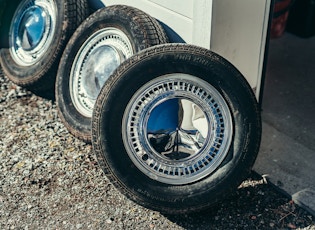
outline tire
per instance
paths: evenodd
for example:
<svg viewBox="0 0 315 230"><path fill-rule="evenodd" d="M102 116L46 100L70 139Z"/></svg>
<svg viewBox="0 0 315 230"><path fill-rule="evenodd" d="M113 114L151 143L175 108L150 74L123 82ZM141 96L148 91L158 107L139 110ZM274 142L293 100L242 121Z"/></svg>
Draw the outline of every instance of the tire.
<svg viewBox="0 0 315 230"><path fill-rule="evenodd" d="M261 134L261 125L260 112L254 94L244 77L227 61L209 50L185 44L168 44L154 47L137 54L117 68L101 90L94 109L92 127L92 144L100 165L114 186L129 198L141 205L164 213L177 214L203 210L212 206L225 197L241 183L249 174L256 158L259 149Z"/></svg>
<svg viewBox="0 0 315 230"><path fill-rule="evenodd" d="M74 34L66 48L63 55L58 72L56 86L56 101L60 117L64 124L73 135L86 142L91 142L91 121L95 100L103 84L116 67L126 59L143 49L159 44L166 43L168 40L166 34L160 25L156 20L145 13L135 8L121 5L116 5L101 9L93 14L86 20L82 24ZM102 64L101 68L95 66L97 63ZM96 58L97 62L94 62Z"/></svg>
<svg viewBox="0 0 315 230"><path fill-rule="evenodd" d="M9 35L9 49L4 49L0 51L1 64L4 71L8 78L18 85L25 87L34 92L42 96L53 98L56 74L58 67L60 58L64 48L70 37L80 23L87 17L89 12L86 0L52 0L44 1L22 0L15 11L11 24Z"/></svg>

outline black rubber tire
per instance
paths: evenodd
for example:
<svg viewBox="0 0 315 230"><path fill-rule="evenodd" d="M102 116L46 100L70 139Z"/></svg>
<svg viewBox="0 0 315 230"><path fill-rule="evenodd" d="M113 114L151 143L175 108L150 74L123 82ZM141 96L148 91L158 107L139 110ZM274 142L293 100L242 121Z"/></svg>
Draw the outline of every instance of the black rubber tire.
<svg viewBox="0 0 315 230"><path fill-rule="evenodd" d="M53 36L53 42L50 47L49 52L46 52L37 62L30 66L23 66L15 62L12 57L9 49L2 49L0 53L1 63L5 75L13 82L28 89L41 96L53 99L55 91L54 89L57 70L62 53L68 41L75 30L88 15L89 13L88 5L86 0L59 0L55 2L57 11L56 30Z"/></svg>
<svg viewBox="0 0 315 230"><path fill-rule="evenodd" d="M171 214L192 212L209 208L228 195L230 191L235 189L249 174L256 158L259 149L261 136L261 122L258 104L252 90L242 74L227 61L218 55L208 50L198 47L182 44L168 44L150 48L134 56L120 66L105 84L100 93L94 109L92 125L92 144L100 165L107 176L116 188L133 201L148 208ZM229 107L233 125L233 131L232 142L225 159L213 173L193 183L181 185L172 185L159 182L150 178L139 170L131 160L124 146L122 134L126 130L122 130L123 115L128 103L139 88L157 77L169 74L170 73L182 73L192 75L209 83L222 95Z"/></svg>
<svg viewBox="0 0 315 230"><path fill-rule="evenodd" d="M92 112L90 117L84 116L77 110L71 97L70 86L70 76L75 57L84 44L87 39L99 30L110 27L118 28L123 31L130 41L132 46L133 53L136 53L146 48L160 44L167 43L168 39L163 29L156 19L143 12L138 9L132 7L121 5L114 5L98 10L85 20L73 35L66 48L62 57L59 68L56 83L56 99L58 111L61 119L69 131L72 134L79 139L89 143L91 142L91 122Z"/></svg>

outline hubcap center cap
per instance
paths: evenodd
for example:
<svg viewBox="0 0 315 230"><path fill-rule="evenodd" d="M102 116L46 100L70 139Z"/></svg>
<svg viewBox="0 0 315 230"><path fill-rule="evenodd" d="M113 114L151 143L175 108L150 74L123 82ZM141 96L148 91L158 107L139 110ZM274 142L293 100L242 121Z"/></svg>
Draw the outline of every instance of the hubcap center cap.
<svg viewBox="0 0 315 230"><path fill-rule="evenodd" d="M53 42L60 43L55 39L59 37L56 33L57 25L57 7L54 0L24 0L19 4L13 17L10 28L10 36L9 40L10 46L10 52L13 59L18 65L26 67L27 66L31 66L39 62L39 60L45 56L49 56L49 53L57 51L50 49Z"/></svg>
<svg viewBox="0 0 315 230"><path fill-rule="evenodd" d="M83 84L84 90L88 99L95 101L101 89L101 88L109 77L122 61L121 55L118 50L113 47L109 45L103 45L92 51L92 52L88 57L85 64L85 68L83 69L82 74L87 77L83 78Z"/></svg>
<svg viewBox="0 0 315 230"><path fill-rule="evenodd" d="M147 126L147 136L149 143L154 151L155 151L167 160L184 160L197 154L203 147L207 138L209 125L206 116L200 107L190 100L178 98L170 99L154 107L150 114Z"/></svg>
<svg viewBox="0 0 315 230"><path fill-rule="evenodd" d="M216 89L207 82L197 77L191 75L180 73L173 73L157 77L148 82L137 90L130 100L125 110L122 125L123 142L128 155L138 169L146 175L154 180L169 184L187 184L198 180L206 176L215 171L227 155L232 138L233 133L232 122L228 106L224 99Z"/></svg>
<svg viewBox="0 0 315 230"><path fill-rule="evenodd" d="M30 51L34 49L41 41L45 32L45 24L47 16L46 13L41 7L37 6L32 6L25 12L18 30L18 38L17 43L19 43L23 50L28 51Z"/></svg>
<svg viewBox="0 0 315 230"><path fill-rule="evenodd" d="M74 59L71 70L69 82L71 99L77 111L82 115L88 118L91 118L95 102L102 87L117 67L125 60L133 54L133 51L131 43L128 37L119 29L112 27L106 27L95 32L88 37L80 47Z"/></svg>

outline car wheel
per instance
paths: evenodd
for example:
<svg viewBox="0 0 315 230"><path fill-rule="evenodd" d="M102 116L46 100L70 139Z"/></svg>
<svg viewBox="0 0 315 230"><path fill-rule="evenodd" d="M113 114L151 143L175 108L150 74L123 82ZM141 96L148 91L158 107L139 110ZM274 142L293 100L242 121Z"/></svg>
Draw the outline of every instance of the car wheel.
<svg viewBox="0 0 315 230"><path fill-rule="evenodd" d="M61 0L63 1L51 0L44 1L36 0L22 0L18 6L11 21L9 36L9 48L1 50L0 54L2 67L8 78L18 85L23 86L42 96L53 97L54 93L55 80L60 58L66 44L71 35L80 23L87 17L89 12L86 0Z"/></svg>
<svg viewBox="0 0 315 230"><path fill-rule="evenodd" d="M156 20L145 13L135 8L121 5L116 5L101 9L93 14L80 26L71 39L64 52L58 72L56 87L56 98L59 114L64 124L73 135L82 140L87 142L91 142L91 119L95 101L101 88L113 71L124 61L136 53L148 47L167 42L168 40L166 35L160 24Z"/></svg>
<svg viewBox="0 0 315 230"><path fill-rule="evenodd" d="M148 49L134 56L121 65L104 85L96 102L93 116L92 131L92 144L100 165L111 182L125 195L143 206L166 213L182 213L196 211L210 207L226 196L242 182L249 173L257 155L260 143L261 133L260 111L255 97L251 88L240 72L227 61L218 55L206 49L186 44L167 44Z"/></svg>

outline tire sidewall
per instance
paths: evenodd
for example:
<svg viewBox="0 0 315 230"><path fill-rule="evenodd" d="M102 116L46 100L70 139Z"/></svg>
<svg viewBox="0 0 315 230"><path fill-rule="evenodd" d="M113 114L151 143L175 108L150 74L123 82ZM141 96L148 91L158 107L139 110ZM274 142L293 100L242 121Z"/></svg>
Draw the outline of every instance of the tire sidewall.
<svg viewBox="0 0 315 230"><path fill-rule="evenodd" d="M230 190L238 186L248 173L255 159L260 139L260 120L256 103L250 88L239 72L230 64L219 56L207 51L206 55L183 52L174 54L170 51L151 57L139 56L130 61L129 66L120 73L116 73L114 83L104 89L111 92L101 94L98 100L104 101L100 109L95 111L95 115L99 120L99 127L93 126L97 131L95 136L96 151L103 167L108 170L108 174L112 181L116 181L118 187L128 196L145 206L165 211L169 209L182 210L197 210L214 203ZM159 76L175 72L189 74L200 78L208 82L218 90L225 100L229 107L233 121L233 139L227 156L218 169L210 175L196 182L186 185L177 186L164 184L151 179L138 170L130 159L124 147L121 131L122 116L129 101L138 89L146 83ZM254 137L249 135L255 133Z"/></svg>

